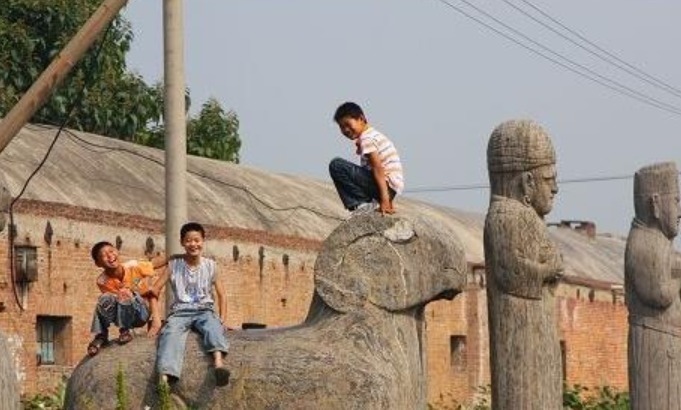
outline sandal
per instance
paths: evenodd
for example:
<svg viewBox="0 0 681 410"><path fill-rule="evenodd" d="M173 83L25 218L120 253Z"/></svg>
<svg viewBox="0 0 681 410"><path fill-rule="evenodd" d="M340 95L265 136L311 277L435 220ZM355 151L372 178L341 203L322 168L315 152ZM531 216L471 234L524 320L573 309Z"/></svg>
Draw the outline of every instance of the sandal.
<svg viewBox="0 0 681 410"><path fill-rule="evenodd" d="M224 386L228 384L230 376L230 372L226 367L222 366L220 367L216 367L214 373L215 371L216 385L219 386Z"/></svg>
<svg viewBox="0 0 681 410"><path fill-rule="evenodd" d="M99 353L100 349L108 344L107 336L102 334L98 334L89 344L87 348L87 352L88 356L93 357Z"/></svg>
<svg viewBox="0 0 681 410"><path fill-rule="evenodd" d="M117 339L118 344L123 345L128 343L133 340L133 335L129 329L121 329L119 334L118 341Z"/></svg>

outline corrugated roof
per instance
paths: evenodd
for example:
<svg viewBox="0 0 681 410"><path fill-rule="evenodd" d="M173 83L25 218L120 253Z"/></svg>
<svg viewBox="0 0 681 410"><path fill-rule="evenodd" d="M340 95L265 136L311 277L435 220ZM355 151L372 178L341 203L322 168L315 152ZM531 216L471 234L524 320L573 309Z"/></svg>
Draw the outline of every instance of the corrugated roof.
<svg viewBox="0 0 681 410"><path fill-rule="evenodd" d="M187 160L188 173L189 219L212 225L268 231L279 234L322 240L347 216L331 183L303 177L271 173L247 166L191 156ZM30 184L23 198L140 215L156 219L164 219L164 152L156 149L91 134L70 131L63 133L46 163ZM583 278L616 283L623 283L623 256L625 241L620 238L601 236L591 239L568 228L551 229L563 251L566 264L566 274ZM0 165L11 193L16 196L28 176L38 165L57 131L56 127L29 125L20 132L0 155ZM456 231L464 244L469 262L482 262L484 258L482 239L484 216L399 197L397 204L399 213L424 215L440 221Z"/></svg>

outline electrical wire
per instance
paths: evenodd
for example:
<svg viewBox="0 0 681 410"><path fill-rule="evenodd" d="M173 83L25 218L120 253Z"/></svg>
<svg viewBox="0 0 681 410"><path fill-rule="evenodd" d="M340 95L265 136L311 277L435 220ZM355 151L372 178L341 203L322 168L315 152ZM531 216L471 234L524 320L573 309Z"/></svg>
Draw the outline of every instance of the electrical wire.
<svg viewBox="0 0 681 410"><path fill-rule="evenodd" d="M72 103L42 159L26 180L17 196L12 199L8 208L10 227L8 234L10 272L14 296L16 302L21 311L26 310L19 297L16 284L16 264L14 252L15 235L16 235L14 223L14 214L13 209L18 200L22 197L31 181L37 174L47 161L59 138L76 109L82 101L82 98L88 83L88 79L84 80L78 93L78 97ZM95 55L95 61L99 61L99 57L113 24L110 23L103 36Z"/></svg>
<svg viewBox="0 0 681 410"><path fill-rule="evenodd" d="M602 53L626 66L643 76L656 83L662 88L666 88L668 92L681 97L681 90L677 88L631 64L593 42L588 39L577 31L570 28L538 7L534 4L527 0L520 0L557 25Z"/></svg>
<svg viewBox="0 0 681 410"><path fill-rule="evenodd" d="M681 97L681 91L677 91L672 87L664 85L660 85L657 81L647 79L651 76L643 76L636 71L609 57L606 57L599 53L598 53L569 37L553 27L537 18L521 8L509 0L502 0L507 4L514 9L532 20L566 40L596 57L608 63L613 65L623 71L655 87L663 90L677 97Z"/></svg>
<svg viewBox="0 0 681 410"><path fill-rule="evenodd" d="M548 47L532 39L528 36L508 25L466 0L459 0L508 30L558 58L567 62L567 64L560 61L526 44L506 33L492 26L480 19L472 15L461 8L445 0L435 0L437 1L512 42L541 57L574 73L580 76L618 93L648 105L681 117L681 108L665 103L608 78L552 50Z"/></svg>
<svg viewBox="0 0 681 410"><path fill-rule="evenodd" d="M343 218L325 213L316 209L302 205L297 205L285 207L278 207L271 204L261 198L257 195L249 188L243 185L231 183L201 172L191 170L187 170L188 173L196 176L227 187L244 192L249 199L274 212L285 212L292 211L292 213L286 217L281 219L268 219L264 214L260 213L268 222L284 222L290 219L296 211L304 210L324 218L340 221L344 220ZM64 130L69 137L83 144L94 147L107 150L106 152L119 151L127 153L144 159L152 162L162 167L166 166L164 161L139 153L134 150L121 147L114 147L93 143L82 138L70 130ZM105 153L103 150L98 153ZM257 207L252 207L257 210Z"/></svg>
<svg viewBox="0 0 681 410"><path fill-rule="evenodd" d="M526 40L566 62L583 70L598 78L615 86L628 91L642 98L666 108L667 110L681 115L681 108L666 103L656 99L629 87L617 81L604 76L589 68L568 58L546 46L500 20L467 0L459 0L508 30Z"/></svg>
<svg viewBox="0 0 681 410"><path fill-rule="evenodd" d="M489 184L479 183L481 184L468 184L444 186L419 187L405 190L405 193L423 193L440 192L455 191L478 190L488 189L490 188ZM563 185L579 183L604 182L611 181L632 179L634 175L614 175L612 176L605 176L587 177L567 179L557 180L558 185Z"/></svg>

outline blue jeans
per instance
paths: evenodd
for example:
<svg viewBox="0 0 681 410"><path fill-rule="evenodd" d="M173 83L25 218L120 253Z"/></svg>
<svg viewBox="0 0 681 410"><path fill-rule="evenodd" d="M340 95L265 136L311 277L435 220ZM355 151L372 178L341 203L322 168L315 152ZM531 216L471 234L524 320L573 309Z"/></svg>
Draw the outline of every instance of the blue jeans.
<svg viewBox="0 0 681 410"><path fill-rule="evenodd" d="M210 353L217 351L227 353L229 346L224 327L213 310L185 310L175 312L170 315L160 334L157 352L157 365L158 373L172 376L179 378L182 370L187 334L192 329L196 330L202 337L205 350Z"/></svg>
<svg viewBox="0 0 681 410"><path fill-rule="evenodd" d="M370 202L374 200L380 201L380 193L372 172L368 169L341 158L334 158L329 165L329 172L338 193L346 209L353 210L360 204ZM388 187L390 198L394 198L395 192L392 188Z"/></svg>
<svg viewBox="0 0 681 410"><path fill-rule="evenodd" d="M129 329L142 326L147 323L149 316L149 310L144 300L140 295L135 293L132 299L124 302L119 302L114 294L104 293L99 298L95 310L91 327L91 332L95 334L102 334L107 335L109 326L113 324L122 329Z"/></svg>

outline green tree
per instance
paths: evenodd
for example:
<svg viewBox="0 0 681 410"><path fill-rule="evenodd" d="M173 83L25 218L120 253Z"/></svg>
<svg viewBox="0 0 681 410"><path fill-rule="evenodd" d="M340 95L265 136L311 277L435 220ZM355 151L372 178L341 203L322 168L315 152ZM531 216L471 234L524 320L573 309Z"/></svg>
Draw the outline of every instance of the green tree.
<svg viewBox="0 0 681 410"><path fill-rule="evenodd" d="M137 74L129 71L126 66L125 58L134 37L130 25L122 16L118 16L108 30L103 45L99 39L46 104L37 112L32 121L56 125L61 125L75 103L75 109L68 123L68 127L152 146L163 148L163 89L161 84L149 85ZM0 12L0 116L4 116L97 8L102 0L4 0ZM200 113L197 119L190 119L188 129L189 153L238 162L239 137L237 116L232 112L225 114L217 101L212 100L208 103L218 115L208 115L203 125ZM236 153L220 148L221 140L230 141L228 145L236 148ZM212 131L229 130L229 137L222 137Z"/></svg>
<svg viewBox="0 0 681 410"><path fill-rule="evenodd" d="M190 119L188 125L188 130L187 147L190 154L212 158L216 158L237 163L239 162L239 151L241 146L241 142L238 133L239 122L237 116L233 111L225 112L218 101L211 97L207 102L204 103L201 110L197 116Z"/></svg>

